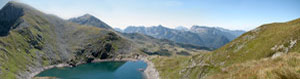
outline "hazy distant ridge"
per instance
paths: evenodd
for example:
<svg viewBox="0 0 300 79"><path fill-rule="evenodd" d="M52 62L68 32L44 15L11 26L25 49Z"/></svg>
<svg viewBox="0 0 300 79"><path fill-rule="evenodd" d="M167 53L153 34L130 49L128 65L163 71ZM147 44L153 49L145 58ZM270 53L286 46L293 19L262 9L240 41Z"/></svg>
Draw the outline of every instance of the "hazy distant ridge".
<svg viewBox="0 0 300 79"><path fill-rule="evenodd" d="M123 30L119 29L120 28L115 28L116 31L118 31L126 33L139 33L149 35L156 38L162 39L166 39L182 43L192 44L196 45L209 47L212 48L218 48L222 46L239 36L245 32L246 31L236 30L230 30L222 28L213 27L201 26L194 26L189 29L182 26L174 29L168 28L161 25L157 26L148 27L140 26L129 26Z"/></svg>

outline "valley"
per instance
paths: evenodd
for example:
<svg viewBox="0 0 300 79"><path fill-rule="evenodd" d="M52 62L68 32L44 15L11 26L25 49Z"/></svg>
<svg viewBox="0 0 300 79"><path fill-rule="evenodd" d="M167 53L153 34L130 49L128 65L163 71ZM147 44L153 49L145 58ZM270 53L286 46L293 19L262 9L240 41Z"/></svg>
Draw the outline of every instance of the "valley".
<svg viewBox="0 0 300 79"><path fill-rule="evenodd" d="M194 25L189 28L184 26L180 26L173 28L161 25L155 26L128 26L124 29L116 28L105 22L93 15L88 13L68 19L62 18L53 14L49 14L24 3L17 1L8 1L0 11L0 79L94 79L102 78L107 79L300 79L300 21L299 17L296 19L284 22L278 22L260 25L260 26L247 32L242 30L231 30L220 27L202 26ZM123 21L131 20L135 17Z"/></svg>

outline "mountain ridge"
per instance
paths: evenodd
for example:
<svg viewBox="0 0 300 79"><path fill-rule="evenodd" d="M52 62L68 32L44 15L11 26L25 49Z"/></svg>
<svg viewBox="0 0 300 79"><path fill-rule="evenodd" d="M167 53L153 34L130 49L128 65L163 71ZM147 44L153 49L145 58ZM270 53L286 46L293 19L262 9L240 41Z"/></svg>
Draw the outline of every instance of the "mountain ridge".
<svg viewBox="0 0 300 79"><path fill-rule="evenodd" d="M32 73L43 71L47 66L61 64L67 64L71 66L75 66L79 64L85 63L89 63L95 60L110 59L119 60L123 58L139 58L151 55L169 56L178 55L190 55L205 51L199 49L207 49L201 47L190 45L174 43L174 42L166 40L164 41L150 37L150 36L131 34L125 35L114 31L110 29L94 26L89 23L80 24L68 21L54 15L46 14L28 6L28 5L22 3L14 2L9 2L4 8L0 10L0 16L3 16L14 19L12 20L5 18L0 18L0 28L4 27L8 27L5 32L0 38L0 78L9 79L29 79L33 77ZM15 9L9 9L12 8L17 8L19 7L23 14L17 17L14 16L5 16L10 14L13 15ZM10 25L5 25L8 21ZM4 31L0 30L1 34ZM11 10L5 10L6 8ZM13 29L10 27L15 27Z"/></svg>
<svg viewBox="0 0 300 79"><path fill-rule="evenodd" d="M2 33L4 32L3 36L0 36L0 53L1 51L0 58L1 63L0 68L1 72L0 77L6 79L27 79L32 78L30 74L34 72L43 70L43 67L60 63L66 63L75 66L80 63L88 63L88 59L103 59L110 58L129 57L140 53L136 52L132 52L136 50L134 49L130 50L126 45L131 42L117 35L113 32L104 29L92 27L88 27L70 22L67 21L55 16L51 15L45 14L25 4L11 1L0 10L0 16L4 16L8 18L0 18L0 28L9 28L0 32ZM20 11L24 13L18 16L9 16L15 14L15 11ZM7 22L11 23L5 25Z"/></svg>
<svg viewBox="0 0 300 79"><path fill-rule="evenodd" d="M203 27L193 26L190 30L184 31L178 30L165 27L161 25L157 26L150 27L138 26L128 26L126 29L122 30L122 32L127 33L139 33L149 35L159 39L166 39L181 43L193 44L195 45L204 46L216 49L224 45L235 38L243 32L238 32L240 33L235 35L232 33L227 32L229 31L224 32L216 28L206 27L202 30L210 31L208 32L199 32L195 29L200 29ZM213 34L216 33L218 34Z"/></svg>
<svg viewBox="0 0 300 79"><path fill-rule="evenodd" d="M300 31L300 19L296 19L286 22L265 24L258 27L248 32L243 34L236 39L220 48L208 53L195 55L190 57L163 57L153 58L152 60L157 66L158 71L162 74L161 76L162 78L183 79L245 79L249 78L268 79L299 79L300 77L299 61L300 49L299 47L300 43L298 43L300 39L299 35ZM177 64L176 67L168 68L171 65L175 64L177 62L181 62L179 65ZM172 75L176 75L175 77L165 74L172 73ZM161 64L163 63L169 63L167 64Z"/></svg>

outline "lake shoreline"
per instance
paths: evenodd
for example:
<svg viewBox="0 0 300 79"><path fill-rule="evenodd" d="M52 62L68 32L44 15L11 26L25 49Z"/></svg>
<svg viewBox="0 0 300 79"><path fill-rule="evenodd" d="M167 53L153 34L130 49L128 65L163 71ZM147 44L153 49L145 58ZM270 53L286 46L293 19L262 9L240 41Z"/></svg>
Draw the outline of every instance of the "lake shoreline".
<svg viewBox="0 0 300 79"><path fill-rule="evenodd" d="M146 79L161 79L159 77L159 73L155 68L154 64L150 61L149 62L148 57L146 57L142 59L143 61L147 63L147 66L144 72Z"/></svg>
<svg viewBox="0 0 300 79"><path fill-rule="evenodd" d="M158 73L154 67L153 63L146 58L148 57L145 57L141 58L130 58L114 59L96 59L91 62L92 63L104 62L117 61L144 61L147 65L146 69L142 72L144 75L146 79L159 79ZM66 63L62 63L60 64L47 66L39 69L35 69L37 70L29 75L30 79L36 78L35 77L35 76L44 71L48 69L54 68L56 67L60 68L58 67L72 67L72 65ZM88 64L86 63L79 63L77 64L76 65L84 64Z"/></svg>
<svg viewBox="0 0 300 79"><path fill-rule="evenodd" d="M33 79L35 76L44 71L48 69L54 68L57 67L70 67L72 66L66 63L60 63L62 64L52 65L48 66L37 69L37 70L29 75L29 79Z"/></svg>

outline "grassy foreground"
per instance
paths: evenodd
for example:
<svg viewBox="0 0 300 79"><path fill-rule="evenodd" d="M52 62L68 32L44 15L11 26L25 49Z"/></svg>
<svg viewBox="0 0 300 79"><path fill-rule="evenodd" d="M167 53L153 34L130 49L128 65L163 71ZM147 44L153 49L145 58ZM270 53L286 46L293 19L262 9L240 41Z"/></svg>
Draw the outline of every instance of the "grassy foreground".
<svg viewBox="0 0 300 79"><path fill-rule="evenodd" d="M278 23L266 24L259 27L244 34L231 42L220 48L210 53L199 54L191 56L183 57L157 57L153 59L153 61L161 75L160 75L162 79L299 79L300 72L299 68L300 59L299 61L300 43L299 44L300 37L300 19L295 20L283 23Z"/></svg>
<svg viewBox="0 0 300 79"><path fill-rule="evenodd" d="M300 53L293 52L291 53L285 54L275 58L264 58L264 59L248 61L243 63L235 64L232 65L221 69L219 73L204 77L206 78L204 79L300 79ZM160 74L160 78L165 79L196 79L199 75L200 77L199 72L202 67L200 66L194 66L194 67L190 64L193 64L193 60L192 56L177 56L169 57L155 56L157 57L152 57L151 60L155 65L156 69L158 70Z"/></svg>

